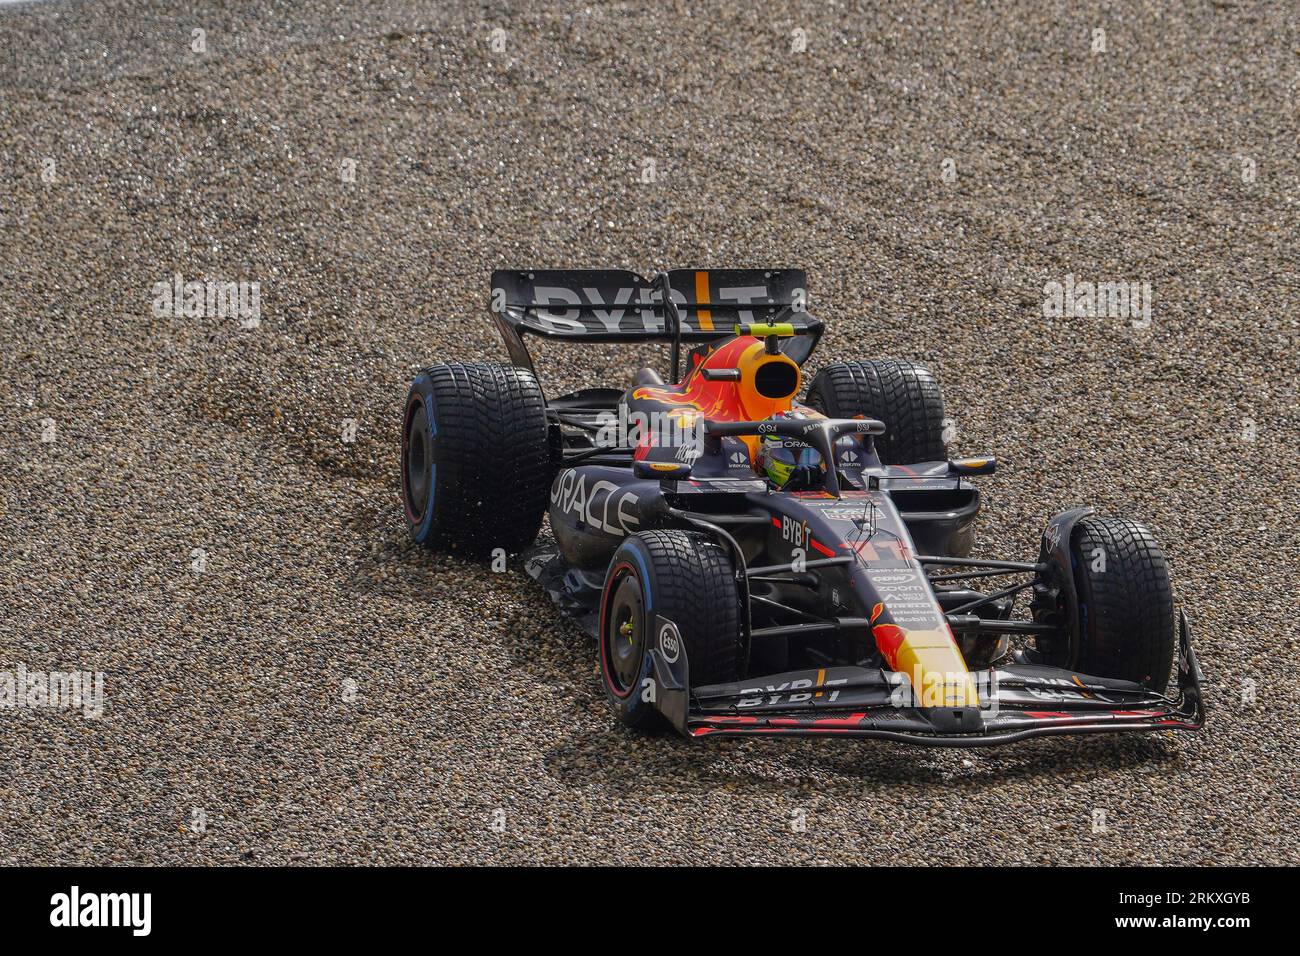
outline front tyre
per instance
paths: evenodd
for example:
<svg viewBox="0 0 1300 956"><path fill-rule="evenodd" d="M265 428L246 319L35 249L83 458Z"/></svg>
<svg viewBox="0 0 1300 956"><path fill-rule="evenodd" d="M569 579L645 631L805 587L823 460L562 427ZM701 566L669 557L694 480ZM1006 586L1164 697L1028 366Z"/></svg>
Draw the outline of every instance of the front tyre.
<svg viewBox="0 0 1300 956"><path fill-rule="evenodd" d="M1089 675L1132 680L1163 694L1168 683L1173 657L1175 622L1171 582L1165 557L1150 531L1139 523L1123 519L1091 516L1081 519L1073 530L1070 546L1078 601L1080 648L1076 670Z"/></svg>
<svg viewBox="0 0 1300 956"><path fill-rule="evenodd" d="M526 548L536 537L548 500L550 473L545 400L534 375L525 369L491 363L432 365L414 379L404 409L401 463L403 506L411 539L429 548L458 550L481 558L499 547L509 554Z"/></svg>
<svg viewBox="0 0 1300 956"><path fill-rule="evenodd" d="M655 630L656 617L672 623L685 650L692 687L736 680L740 647L740 604L734 569L728 553L705 534L679 530L643 531L628 538L615 552L605 579L601 608L598 652L603 687L621 722L642 731L663 725L663 719L654 705L653 665L649 651L657 646L663 651L661 635Z"/></svg>
<svg viewBox="0 0 1300 956"><path fill-rule="evenodd" d="M939 384L928 369L910 362L894 360L869 360L858 362L833 363L820 370L809 389L805 404L831 418L851 418L859 416L880 420L886 427L885 433L875 439L875 446L882 463L900 465L945 460L947 455L944 437L944 407Z"/></svg>

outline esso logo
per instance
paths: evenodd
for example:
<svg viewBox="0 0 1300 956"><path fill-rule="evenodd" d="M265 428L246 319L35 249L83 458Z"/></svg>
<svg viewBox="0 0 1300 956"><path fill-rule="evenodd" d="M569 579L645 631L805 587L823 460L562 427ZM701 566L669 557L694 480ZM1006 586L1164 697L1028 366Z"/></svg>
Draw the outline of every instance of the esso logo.
<svg viewBox="0 0 1300 956"><path fill-rule="evenodd" d="M671 622L665 622L660 629L658 636L658 643L660 651L668 663L676 663L680 656L681 644L680 635L675 625Z"/></svg>

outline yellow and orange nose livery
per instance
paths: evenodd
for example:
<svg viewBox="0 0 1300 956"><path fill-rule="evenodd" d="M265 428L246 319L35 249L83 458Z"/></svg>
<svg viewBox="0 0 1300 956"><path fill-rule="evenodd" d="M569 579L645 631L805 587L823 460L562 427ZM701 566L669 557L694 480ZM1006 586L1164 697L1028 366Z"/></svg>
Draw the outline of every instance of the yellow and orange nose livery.
<svg viewBox="0 0 1300 956"><path fill-rule="evenodd" d="M978 707L980 703L975 683L959 650L950 634L942 630L927 631L910 631L906 633L896 653L894 670L906 673L911 681L918 705L922 707Z"/></svg>
<svg viewBox="0 0 1300 956"><path fill-rule="evenodd" d="M979 707L979 696L964 659L950 631L945 629L910 630L891 623L876 623L885 607L877 602L871 614L872 634L887 666L892 670L907 674L920 707Z"/></svg>

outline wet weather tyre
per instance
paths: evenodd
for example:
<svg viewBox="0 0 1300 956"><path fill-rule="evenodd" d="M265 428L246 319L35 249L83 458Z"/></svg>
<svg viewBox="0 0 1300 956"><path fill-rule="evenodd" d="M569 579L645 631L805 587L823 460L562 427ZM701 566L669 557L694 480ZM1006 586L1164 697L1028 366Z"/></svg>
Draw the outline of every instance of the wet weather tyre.
<svg viewBox="0 0 1300 956"><path fill-rule="evenodd" d="M876 438L875 446L883 464L907 464L945 460L947 455L944 437L944 407L939 384L928 369L910 362L895 360L870 360L831 364L821 369L815 377L807 395L806 404L832 418L852 418L860 415L882 421L886 427L885 434Z"/></svg>
<svg viewBox="0 0 1300 956"><path fill-rule="evenodd" d="M1080 647L1076 669L1085 674L1131 680L1163 693L1168 683L1173 658L1175 623L1171 582L1166 560L1151 532L1139 523L1123 519L1091 516L1078 521L1071 537L1071 551L1078 601Z"/></svg>
<svg viewBox="0 0 1300 956"><path fill-rule="evenodd" d="M405 518L412 539L428 548L459 551L473 557L487 557L498 547L511 554L528 546L536 537L548 501L550 472L545 400L534 375L525 369L491 363L435 365L424 370L413 380L404 409L401 458L402 493Z"/></svg>
<svg viewBox="0 0 1300 956"><path fill-rule="evenodd" d="M649 651L655 647L668 658L675 661L675 636L684 650L692 687L737 680L740 649L740 603L734 568L728 552L705 534L679 530L651 530L632 535L615 552L606 575L601 605L598 653L603 689L623 724L643 730L664 726L665 721L647 696L654 667ZM677 634L665 636L666 625L655 628L656 619L671 623Z"/></svg>

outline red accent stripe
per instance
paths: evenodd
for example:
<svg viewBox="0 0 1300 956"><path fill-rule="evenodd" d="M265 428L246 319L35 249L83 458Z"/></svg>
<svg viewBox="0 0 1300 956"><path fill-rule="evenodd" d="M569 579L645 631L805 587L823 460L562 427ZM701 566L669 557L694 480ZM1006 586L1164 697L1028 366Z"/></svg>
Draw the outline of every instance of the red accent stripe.
<svg viewBox="0 0 1300 956"><path fill-rule="evenodd" d="M837 728L857 728L866 716L865 712L852 714L844 718L817 718L810 721L793 718L771 718L768 722L771 726L783 727L804 727L820 729Z"/></svg>
<svg viewBox="0 0 1300 956"><path fill-rule="evenodd" d="M827 557L834 557L835 553L833 550L822 545L814 539L810 539L810 542L814 548Z"/></svg>
<svg viewBox="0 0 1300 956"><path fill-rule="evenodd" d="M607 606L612 590L611 583L624 568L635 577L635 569L626 560L613 569L607 577L603 590L601 603L598 650L602 675L611 693L621 699L627 699L636 689L635 685L625 693L620 693L614 685L609 669L607 660L608 652L608 629Z"/></svg>

